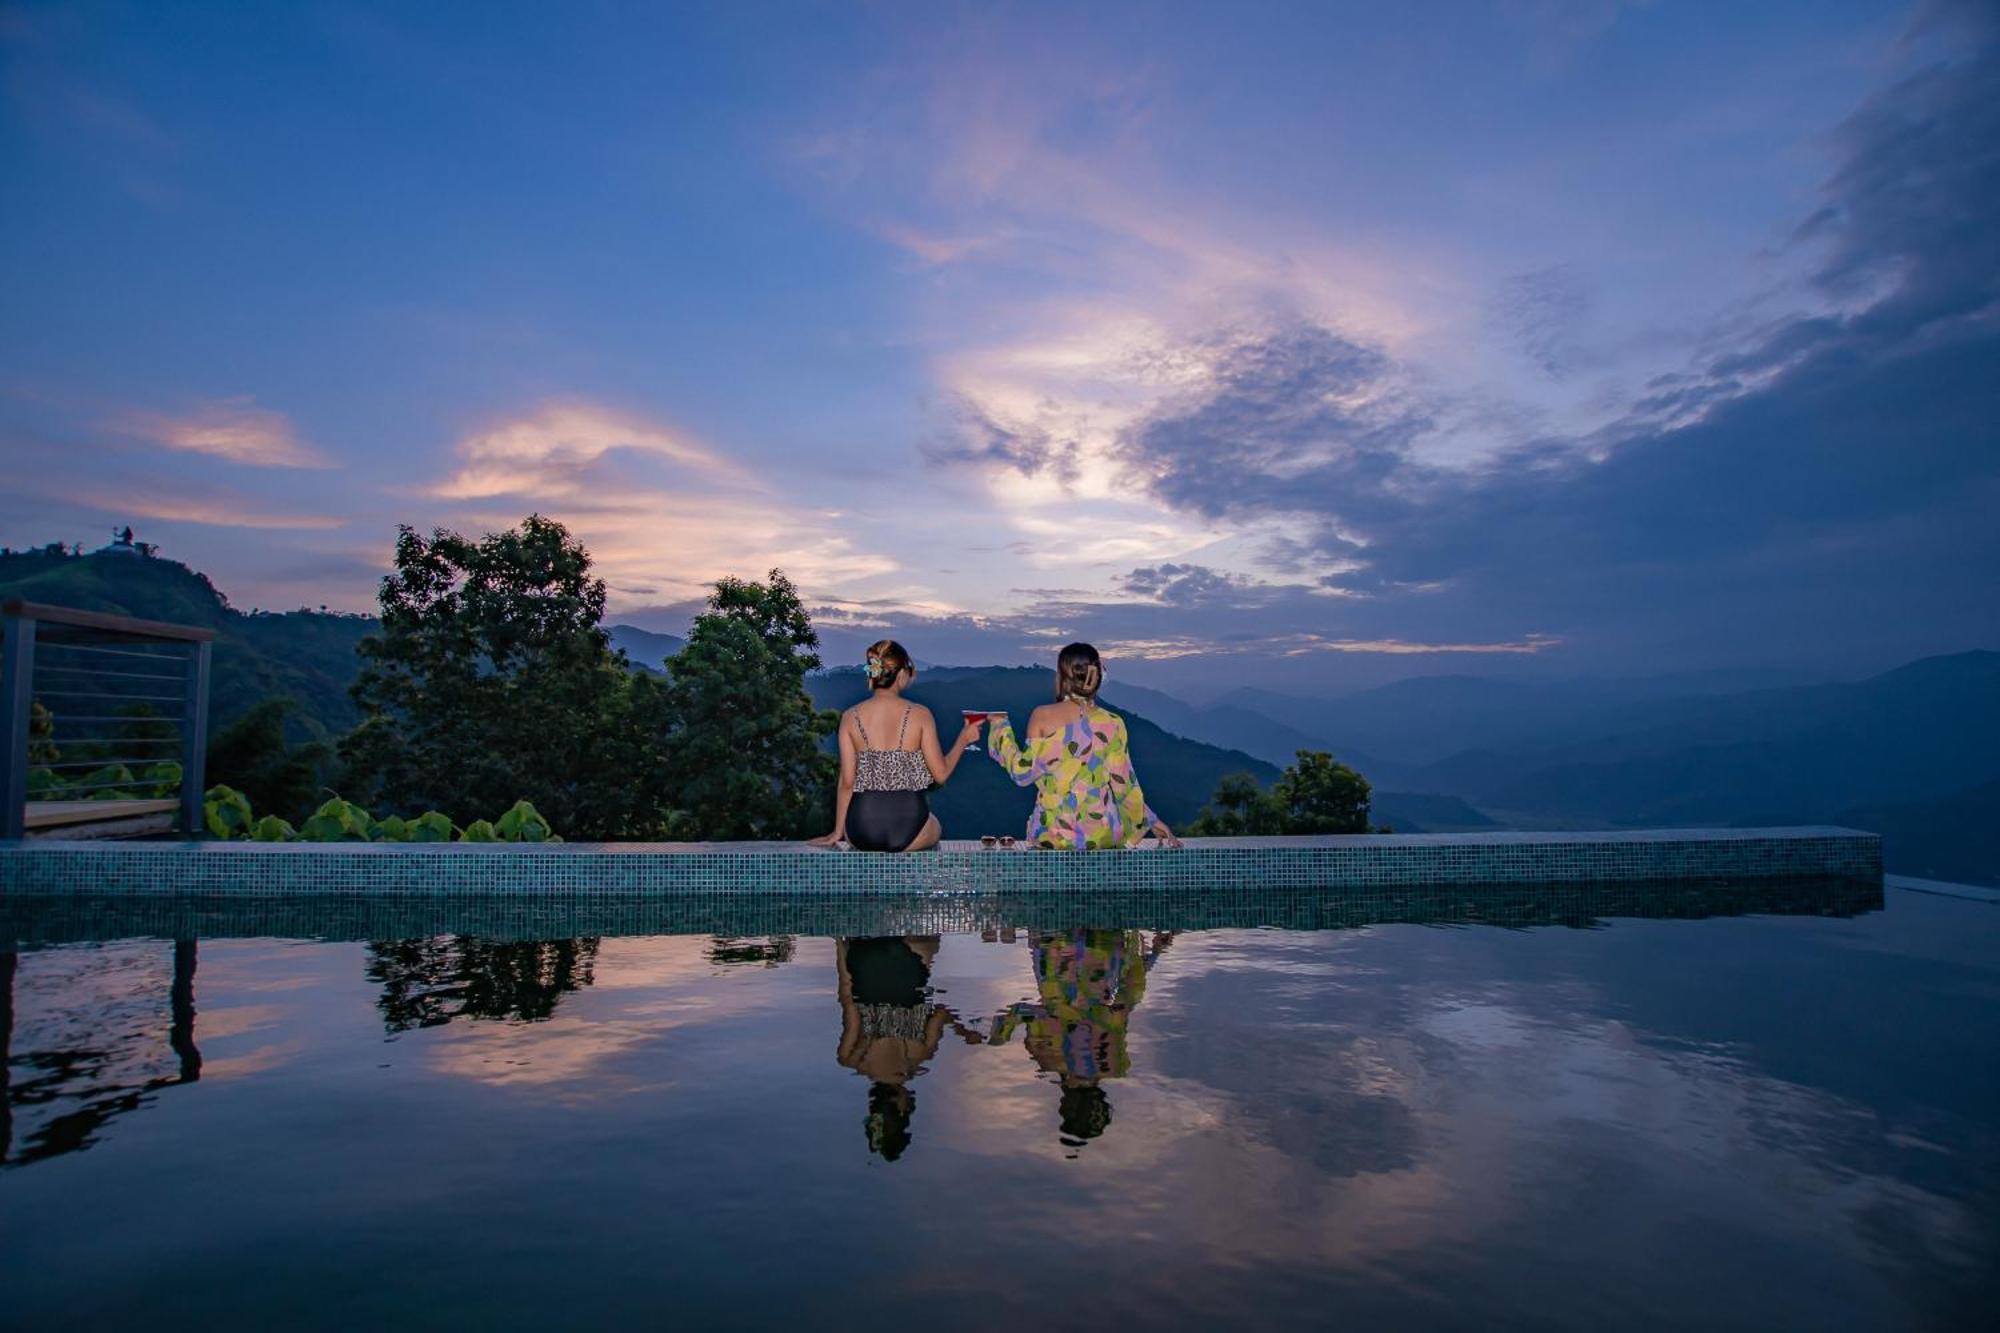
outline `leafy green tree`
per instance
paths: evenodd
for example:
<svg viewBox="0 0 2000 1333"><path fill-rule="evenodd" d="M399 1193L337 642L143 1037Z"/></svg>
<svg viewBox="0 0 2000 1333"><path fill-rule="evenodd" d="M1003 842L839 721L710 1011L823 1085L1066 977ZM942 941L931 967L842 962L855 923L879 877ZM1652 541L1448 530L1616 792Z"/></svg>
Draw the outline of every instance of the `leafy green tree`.
<svg viewBox="0 0 2000 1333"><path fill-rule="evenodd" d="M286 723L297 706L291 698L282 696L264 700L217 733L209 745L206 780L242 791L257 811L295 823L305 820L324 800L324 789L333 781L336 762L334 747L320 740L290 746L286 739Z"/></svg>
<svg viewBox="0 0 2000 1333"><path fill-rule="evenodd" d="M837 712L816 709L805 687L805 674L818 666L817 636L792 584L775 569L765 585L726 578L718 585L707 612L695 620L687 645L668 662L667 704L675 722L666 753L678 783L677 811L670 825L676 837L711 839L768 839L806 836L829 820L837 762L821 743L837 723ZM650 685L639 677L635 691Z"/></svg>
<svg viewBox="0 0 2000 1333"><path fill-rule="evenodd" d="M753 627L774 655L798 671L801 682L807 672L818 670L823 664L818 652L818 636L793 582L779 569L773 568L764 584L727 577L718 581L709 600L710 612L705 615L739 620Z"/></svg>
<svg viewBox="0 0 2000 1333"><path fill-rule="evenodd" d="M1370 832L1371 786L1364 777L1325 752L1298 751L1293 765L1285 769L1271 789L1265 791L1246 773L1222 777L1210 801L1188 830L1194 836L1255 836L1365 833Z"/></svg>
<svg viewBox="0 0 2000 1333"><path fill-rule="evenodd" d="M1186 830L1193 836L1213 837L1270 836L1283 832L1279 808L1269 793L1248 773L1233 773L1221 777L1208 804Z"/></svg>
<svg viewBox="0 0 2000 1333"><path fill-rule="evenodd" d="M400 530L394 567L380 588L381 632L361 642L362 670L352 690L366 721L342 743L353 797L411 812L429 808L458 812L507 809L517 798L529 798L557 828L585 838L621 836L620 815L635 803L625 788L632 777L606 758L602 742L623 727L629 672L599 626L605 604L605 583L591 576L591 556L559 522L533 514L516 528L474 541L440 528L426 538L407 526Z"/></svg>
<svg viewBox="0 0 2000 1333"><path fill-rule="evenodd" d="M1329 834L1370 832L1371 784L1355 770L1336 761L1328 752L1297 751L1295 763L1282 772L1273 790L1287 834Z"/></svg>

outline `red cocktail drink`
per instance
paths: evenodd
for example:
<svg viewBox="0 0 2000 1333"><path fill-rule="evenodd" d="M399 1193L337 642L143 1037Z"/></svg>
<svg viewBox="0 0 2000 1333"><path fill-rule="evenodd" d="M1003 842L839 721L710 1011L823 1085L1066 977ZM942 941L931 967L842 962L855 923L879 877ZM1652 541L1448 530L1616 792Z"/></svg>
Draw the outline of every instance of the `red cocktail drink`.
<svg viewBox="0 0 2000 1333"><path fill-rule="evenodd" d="M996 713L984 710L970 709L962 709L961 714L965 723L970 724L984 722L988 717L999 716L1004 716L1004 713ZM976 741L967 745L966 750L971 751L977 751L981 748Z"/></svg>

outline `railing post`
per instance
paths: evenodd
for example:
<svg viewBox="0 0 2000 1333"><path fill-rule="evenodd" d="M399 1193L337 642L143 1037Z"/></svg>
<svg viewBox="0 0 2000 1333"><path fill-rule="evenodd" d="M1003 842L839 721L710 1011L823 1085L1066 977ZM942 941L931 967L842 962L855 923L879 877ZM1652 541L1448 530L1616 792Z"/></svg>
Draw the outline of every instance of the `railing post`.
<svg viewBox="0 0 2000 1333"><path fill-rule="evenodd" d="M180 823L183 834L194 837L204 829L205 758L207 739L211 642L202 641L192 645L187 668L187 698L182 727L182 774Z"/></svg>
<svg viewBox="0 0 2000 1333"><path fill-rule="evenodd" d="M7 613L0 617L5 632L0 637L0 839L19 839L24 835L31 719L35 621L26 615Z"/></svg>

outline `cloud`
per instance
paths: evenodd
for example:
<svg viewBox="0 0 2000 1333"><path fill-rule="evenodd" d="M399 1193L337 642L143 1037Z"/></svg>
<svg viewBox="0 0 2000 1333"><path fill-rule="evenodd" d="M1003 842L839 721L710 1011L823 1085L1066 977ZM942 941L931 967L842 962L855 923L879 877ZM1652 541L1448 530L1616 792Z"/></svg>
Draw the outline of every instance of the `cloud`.
<svg viewBox="0 0 2000 1333"><path fill-rule="evenodd" d="M941 235L930 233L918 228L894 223L882 223L874 229L886 241L934 266L950 265L993 250L1012 239L1011 233L1004 229L985 234Z"/></svg>
<svg viewBox="0 0 2000 1333"><path fill-rule="evenodd" d="M1555 265L1516 274L1505 280L1490 305L1493 321L1545 375L1556 380L1567 378L1597 361L1584 339L1584 324L1592 307L1589 294L1573 266Z"/></svg>
<svg viewBox="0 0 2000 1333"><path fill-rule="evenodd" d="M118 432L178 450L199 453L250 466L289 468L327 468L335 464L300 439L291 421L283 413L257 407L251 397L243 396L206 404L188 415L174 415L145 412L128 413L114 424Z"/></svg>
<svg viewBox="0 0 2000 1333"><path fill-rule="evenodd" d="M125 489L91 488L86 486L64 497L121 518L135 517L243 529L326 530L343 527L346 519L326 514L274 512L261 506L261 501L210 491L175 494L152 485Z"/></svg>
<svg viewBox="0 0 2000 1333"><path fill-rule="evenodd" d="M586 402L571 400L546 403L523 415L504 419L463 439L457 447L459 470L432 490L440 498L464 500L516 495L548 498L584 495L590 467L621 451L654 456L710 478L742 479L739 468L728 459L651 423Z"/></svg>
<svg viewBox="0 0 2000 1333"><path fill-rule="evenodd" d="M582 539L616 594L613 609L623 611L639 598L697 599L718 577L756 575L779 566L813 595L831 595L851 584L890 574L899 567L894 557L865 548L851 532L847 514L831 503L801 503L780 492L755 470L658 424L581 400L560 400L491 423L459 442L454 473L428 489L432 496L460 503L463 521L494 529L512 525L532 508L562 520Z"/></svg>
<svg viewBox="0 0 2000 1333"><path fill-rule="evenodd" d="M1194 606L1218 601L1241 602L1250 594L1249 580L1200 565L1168 562L1158 565L1133 569L1118 580L1121 589L1130 595L1177 607Z"/></svg>
<svg viewBox="0 0 2000 1333"><path fill-rule="evenodd" d="M1273 543L1294 566L1303 557L1351 562L1331 586L1366 595L1325 611L1355 644L1545 642L1525 630L1611 655L1671 645L1677 652L1815 653L1853 640L1865 615L1869 637L1908 653L1992 640L2000 631L1988 584L2000 554L1992 513L2000 495L2000 228L2000 69L1987 24L1978 49L1930 64L1871 99L1835 135L1842 157L1801 237L1824 250L1812 287L1832 301L1744 332L1676 376L1656 381L1623 417L1590 434L1541 434L1452 467L1430 460L1426 439L1454 420L1453 404L1385 346L1302 315L1192 337L1171 349L1202 368L1190 386L1156 399L1118 431L1115 452L1131 476L1168 508L1247 531L1279 519L1309 527L1302 552L1295 536ZM1518 294L1530 326L1570 298L1536 276Z"/></svg>

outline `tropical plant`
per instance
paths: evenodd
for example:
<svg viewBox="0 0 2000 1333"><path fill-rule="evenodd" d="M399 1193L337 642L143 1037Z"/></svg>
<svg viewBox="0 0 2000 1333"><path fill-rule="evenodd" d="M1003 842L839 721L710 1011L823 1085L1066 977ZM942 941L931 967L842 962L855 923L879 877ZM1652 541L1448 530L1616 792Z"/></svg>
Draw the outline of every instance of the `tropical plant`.
<svg viewBox="0 0 2000 1333"><path fill-rule="evenodd" d="M296 840L298 835L289 822L275 815L266 815L256 821L251 827L249 835L253 840L267 842L282 842Z"/></svg>
<svg viewBox="0 0 2000 1333"><path fill-rule="evenodd" d="M256 818L247 797L224 784L208 790L204 803L205 824L212 835L220 839L243 838L271 842L281 841L532 842L558 843L562 841L535 807L526 800L518 801L496 821L477 820L460 831L447 816L434 810L410 819L394 816L374 820L366 809L337 795L326 801L298 828L276 814Z"/></svg>
<svg viewBox="0 0 2000 1333"><path fill-rule="evenodd" d="M369 828L370 841L409 841L409 822L400 816L390 815L373 821Z"/></svg>
<svg viewBox="0 0 2000 1333"><path fill-rule="evenodd" d="M359 806L336 796L326 801L298 829L301 840L322 842L345 841L369 841L372 821L368 812Z"/></svg>
<svg viewBox="0 0 2000 1333"><path fill-rule="evenodd" d="M406 822L406 841L421 843L453 841L457 831L450 818L436 811L429 811Z"/></svg>
<svg viewBox="0 0 2000 1333"><path fill-rule="evenodd" d="M74 794L83 800L137 800L136 781L130 769L124 764L110 763L93 770L77 780L74 789Z"/></svg>
<svg viewBox="0 0 2000 1333"><path fill-rule="evenodd" d="M528 800L519 800L494 823L494 830L499 839L504 841L537 843L562 840L553 833L548 822Z"/></svg>
<svg viewBox="0 0 2000 1333"><path fill-rule="evenodd" d="M500 841L492 821L482 819L468 823L461 832L458 841L468 843L490 843Z"/></svg>
<svg viewBox="0 0 2000 1333"><path fill-rule="evenodd" d="M227 785L217 784L204 793L204 824L212 836L221 839L246 836L254 821L252 808L247 798Z"/></svg>

